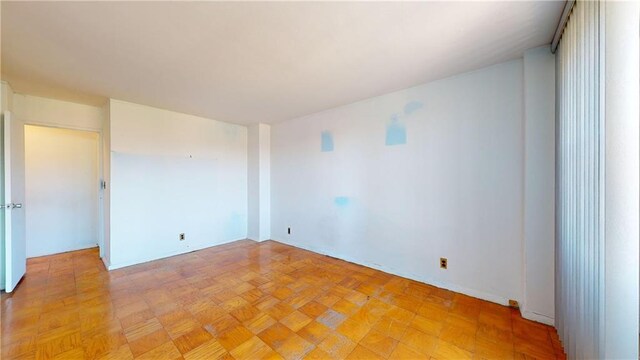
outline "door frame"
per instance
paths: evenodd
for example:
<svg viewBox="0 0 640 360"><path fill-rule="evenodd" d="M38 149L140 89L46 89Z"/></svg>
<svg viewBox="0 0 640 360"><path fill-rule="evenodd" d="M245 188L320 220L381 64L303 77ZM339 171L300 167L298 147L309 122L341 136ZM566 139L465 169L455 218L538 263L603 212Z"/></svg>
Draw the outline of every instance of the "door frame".
<svg viewBox="0 0 640 360"><path fill-rule="evenodd" d="M104 212L105 210L105 193L106 189L102 186L106 181L104 171L104 141L103 130L99 129L50 123L34 121L30 119L22 119L25 125L37 126L49 128L60 129L84 131L96 133L98 134L98 177L97 181L99 186L98 193L98 208L96 209L98 218L97 237L100 257L104 262L105 252L104 246L105 234Z"/></svg>

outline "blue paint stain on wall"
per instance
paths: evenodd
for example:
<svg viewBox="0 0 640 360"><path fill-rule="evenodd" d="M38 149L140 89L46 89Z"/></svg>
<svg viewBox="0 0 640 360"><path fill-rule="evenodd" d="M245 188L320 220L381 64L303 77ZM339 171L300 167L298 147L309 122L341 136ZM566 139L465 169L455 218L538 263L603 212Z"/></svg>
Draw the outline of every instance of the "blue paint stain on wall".
<svg viewBox="0 0 640 360"><path fill-rule="evenodd" d="M386 128L386 137L385 144L388 146L406 144L406 128L404 124L400 122L397 115L393 115L391 121Z"/></svg>
<svg viewBox="0 0 640 360"><path fill-rule="evenodd" d="M404 106L404 113L407 115L409 115L423 107L423 103L418 101L411 101Z"/></svg>
<svg viewBox="0 0 640 360"><path fill-rule="evenodd" d="M341 207L345 207L349 205L349 198L345 196L338 196L340 197L335 197L334 202L337 206Z"/></svg>
<svg viewBox="0 0 640 360"><path fill-rule="evenodd" d="M334 143L332 133L328 131L323 131L321 134L321 151L324 152L330 152L334 150Z"/></svg>
<svg viewBox="0 0 640 360"><path fill-rule="evenodd" d="M228 240L232 240L239 239L246 235L246 224L247 218L246 216L236 212L233 212L228 220L225 225L224 232L225 238Z"/></svg>

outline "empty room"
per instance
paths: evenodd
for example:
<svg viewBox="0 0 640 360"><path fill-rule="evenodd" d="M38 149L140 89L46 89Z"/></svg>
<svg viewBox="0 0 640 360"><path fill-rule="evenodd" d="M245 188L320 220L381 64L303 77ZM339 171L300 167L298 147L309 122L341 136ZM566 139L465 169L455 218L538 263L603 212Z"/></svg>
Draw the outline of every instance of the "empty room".
<svg viewBox="0 0 640 360"><path fill-rule="evenodd" d="M295 2L194 1L0 1L0 359L17 359L639 359L640 328L640 159L640 1L554 1Z"/></svg>

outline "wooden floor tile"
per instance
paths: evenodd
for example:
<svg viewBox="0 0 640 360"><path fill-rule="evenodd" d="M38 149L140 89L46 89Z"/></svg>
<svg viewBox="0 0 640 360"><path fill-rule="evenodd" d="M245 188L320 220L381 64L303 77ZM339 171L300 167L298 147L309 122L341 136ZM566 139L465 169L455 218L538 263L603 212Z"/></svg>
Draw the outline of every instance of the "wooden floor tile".
<svg viewBox="0 0 640 360"><path fill-rule="evenodd" d="M316 321L312 321L303 328L298 331L297 334L308 341L314 344L318 344L327 337L332 330L326 326Z"/></svg>
<svg viewBox="0 0 640 360"><path fill-rule="evenodd" d="M257 335L268 328L276 323L277 321L268 315L262 313L249 321L245 323L245 327L253 333Z"/></svg>
<svg viewBox="0 0 640 360"><path fill-rule="evenodd" d="M187 360L216 359L223 359L228 356L227 352L214 338L202 344L188 352L184 354L184 359Z"/></svg>
<svg viewBox="0 0 640 360"><path fill-rule="evenodd" d="M362 346L358 345L346 358L346 359L351 360L382 360L386 358L382 357L368 349Z"/></svg>
<svg viewBox="0 0 640 360"><path fill-rule="evenodd" d="M299 311L296 310L291 313L285 317L280 320L280 324L281 323L289 328L294 332L296 332L301 329L313 320L307 316Z"/></svg>
<svg viewBox="0 0 640 360"><path fill-rule="evenodd" d="M280 323L276 323L271 326L259 334L258 333L258 337L274 349L279 347L283 344L285 340L291 337L294 333L292 330Z"/></svg>
<svg viewBox="0 0 640 360"><path fill-rule="evenodd" d="M440 340L437 345L435 352L432 357L438 359L449 359L472 360L472 353L458 347L444 340Z"/></svg>
<svg viewBox="0 0 640 360"><path fill-rule="evenodd" d="M329 360L333 359L330 355L321 349L319 348L315 348L315 349L308 353L304 358L306 360Z"/></svg>
<svg viewBox="0 0 640 360"><path fill-rule="evenodd" d="M301 359L303 358L316 347L314 344L299 336L299 335L294 334L284 341L280 346L275 349L282 357L288 360Z"/></svg>
<svg viewBox="0 0 640 360"><path fill-rule="evenodd" d="M437 344L438 338L432 335L427 334L413 328L409 327L400 341L414 350L424 355L432 355L434 351Z"/></svg>
<svg viewBox="0 0 640 360"><path fill-rule="evenodd" d="M430 355L424 354L416 351L407 345L403 343L398 343L396 347L388 359L401 360L412 360L423 359L427 360L430 359Z"/></svg>
<svg viewBox="0 0 640 360"><path fill-rule="evenodd" d="M251 332L242 325L238 325L222 333L217 338L218 342L228 351L232 350L253 336Z"/></svg>
<svg viewBox="0 0 640 360"><path fill-rule="evenodd" d="M269 346L265 344L262 340L255 336L252 336L244 342L235 348L230 352L234 359L239 360L244 360L261 359L270 355L274 352Z"/></svg>
<svg viewBox="0 0 640 360"><path fill-rule="evenodd" d="M398 344L398 340L388 336L375 330L371 330L359 343L359 344L372 351L382 358L388 358Z"/></svg>
<svg viewBox="0 0 640 360"><path fill-rule="evenodd" d="M182 355L190 351L208 341L214 338L213 336L203 328L201 327L195 329L190 332L183 335L175 339L174 342L177 348Z"/></svg>
<svg viewBox="0 0 640 360"><path fill-rule="evenodd" d="M300 308L298 310L309 317L313 319L317 318L319 316L324 313L327 309L327 307L315 301L311 301L304 305Z"/></svg>
<svg viewBox="0 0 640 360"><path fill-rule="evenodd" d="M397 320L389 316L384 315L374 326L373 329L383 334L398 340L403 336L408 326L408 325Z"/></svg>
<svg viewBox="0 0 640 360"><path fill-rule="evenodd" d="M349 318L337 327L337 331L348 338L352 341L357 343L370 331L372 327L367 323L361 321L357 319Z"/></svg>
<svg viewBox="0 0 640 360"><path fill-rule="evenodd" d="M343 359L355 348L357 344L353 342L346 337L337 333L331 333L317 346L326 352L332 357L336 359Z"/></svg>
<svg viewBox="0 0 640 360"><path fill-rule="evenodd" d="M476 335L475 331L470 331L466 328L459 327L455 325L449 324L445 324L440 335L440 339L444 340L458 347L470 352L474 352L475 348L476 339Z"/></svg>
<svg viewBox="0 0 640 360"><path fill-rule="evenodd" d="M175 346L173 342L169 341L141 355L136 359L145 360L173 360L182 359L182 355Z"/></svg>
<svg viewBox="0 0 640 360"><path fill-rule="evenodd" d="M472 357L478 359L565 359L562 345L554 328L523 319L516 310L443 289L272 241L258 242L244 240L107 272L95 249L29 259L26 276L14 292L1 296L2 342L1 359L259 359L455 359Z"/></svg>
<svg viewBox="0 0 640 360"><path fill-rule="evenodd" d="M159 346L171 340L168 335L164 329L161 329L148 333L140 337L138 337L133 340L129 340L129 346L131 351L134 356L138 356Z"/></svg>

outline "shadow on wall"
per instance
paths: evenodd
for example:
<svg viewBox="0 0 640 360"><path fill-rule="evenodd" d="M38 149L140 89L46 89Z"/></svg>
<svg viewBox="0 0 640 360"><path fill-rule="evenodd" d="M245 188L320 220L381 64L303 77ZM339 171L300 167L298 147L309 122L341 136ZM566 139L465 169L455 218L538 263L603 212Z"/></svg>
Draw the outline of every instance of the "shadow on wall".
<svg viewBox="0 0 640 360"><path fill-rule="evenodd" d="M369 210L355 198L344 196L334 197L331 211L319 220L316 227L320 246L309 244L321 252L342 255L352 253L355 248L359 249L357 258L344 258L350 261L356 261L365 265L370 264L379 265L383 259L378 257L390 258L405 257L408 250L392 240L408 236L418 229L395 223L381 213L375 213ZM374 239L374 242L365 244L358 242L354 242L354 239ZM378 237L390 240L383 242L375 242ZM408 264L407 269L423 264ZM391 267L384 270L396 270ZM382 237L379 236L380 232L384 233ZM378 236L373 236L374 232ZM405 269L396 269L402 271Z"/></svg>

